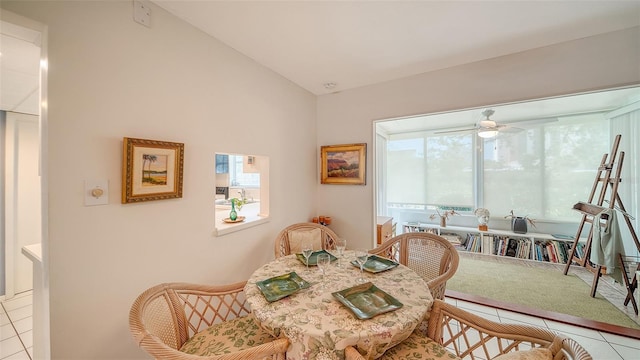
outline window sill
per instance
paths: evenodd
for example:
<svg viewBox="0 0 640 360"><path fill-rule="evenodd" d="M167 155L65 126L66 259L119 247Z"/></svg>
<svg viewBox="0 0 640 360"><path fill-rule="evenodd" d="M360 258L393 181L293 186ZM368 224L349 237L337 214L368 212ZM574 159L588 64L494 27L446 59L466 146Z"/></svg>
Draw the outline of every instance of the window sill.
<svg viewBox="0 0 640 360"><path fill-rule="evenodd" d="M216 211L215 218L215 228L214 232L215 236L221 236L246 229L252 227L266 223L270 221L269 215L262 215L258 213L259 208L245 210L244 207L242 213L238 214L241 216L245 216L245 221L238 223L226 223L222 220L228 216L229 211L227 210ZM251 207L246 205L244 206L249 208Z"/></svg>

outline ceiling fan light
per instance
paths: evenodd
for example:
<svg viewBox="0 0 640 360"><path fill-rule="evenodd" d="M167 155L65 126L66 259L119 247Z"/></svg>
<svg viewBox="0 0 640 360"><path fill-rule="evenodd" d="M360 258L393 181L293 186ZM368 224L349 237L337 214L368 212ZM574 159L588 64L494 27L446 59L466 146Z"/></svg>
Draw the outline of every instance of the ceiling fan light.
<svg viewBox="0 0 640 360"><path fill-rule="evenodd" d="M486 129L488 130L479 130L477 133L478 136L482 138L492 138L498 135L498 131L496 130Z"/></svg>
<svg viewBox="0 0 640 360"><path fill-rule="evenodd" d="M487 119L485 120L481 120L479 124L479 127L482 128L493 128L497 127L497 123L496 122L492 120Z"/></svg>

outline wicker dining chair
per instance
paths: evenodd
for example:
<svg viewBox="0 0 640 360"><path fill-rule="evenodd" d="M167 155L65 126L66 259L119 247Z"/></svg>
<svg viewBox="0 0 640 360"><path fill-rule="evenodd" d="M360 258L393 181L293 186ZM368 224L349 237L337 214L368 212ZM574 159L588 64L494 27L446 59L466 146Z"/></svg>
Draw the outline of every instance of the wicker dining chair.
<svg viewBox="0 0 640 360"><path fill-rule="evenodd" d="M331 250L335 249L335 245L338 235L332 230L326 226L315 223L297 223L288 226L279 232L275 239L274 250L276 258L292 254L301 252L300 247L303 239L310 239L315 243L314 248L316 250L324 249L325 250Z"/></svg>
<svg viewBox="0 0 640 360"><path fill-rule="evenodd" d="M446 281L454 275L458 267L459 261L459 256L457 251L453 245L446 239L440 236L434 234L423 232L411 232L398 235L384 242L377 247L368 252L374 254L394 260L410 268L420 275L426 282L431 292L434 299L444 299L446 285Z"/></svg>
<svg viewBox="0 0 640 360"><path fill-rule="evenodd" d="M529 325L496 323L458 308L441 300L435 300L430 315L426 335L415 330L410 337L394 347L386 351L378 360L435 359L505 359L517 359L527 354L531 356L522 358L546 358L544 357L532 357L535 353L554 360L592 360L591 356L582 346L572 339L543 328ZM353 347L349 346L345 350L345 360L362 360L366 359Z"/></svg>
<svg viewBox="0 0 640 360"><path fill-rule="evenodd" d="M245 299L244 290L245 282L219 286L211 286L183 283L166 283L151 287L138 296L130 309L129 320L130 330L137 344L150 355L157 359L182 360L195 360L284 359L289 343L287 338L277 339L264 332L255 320Z"/></svg>

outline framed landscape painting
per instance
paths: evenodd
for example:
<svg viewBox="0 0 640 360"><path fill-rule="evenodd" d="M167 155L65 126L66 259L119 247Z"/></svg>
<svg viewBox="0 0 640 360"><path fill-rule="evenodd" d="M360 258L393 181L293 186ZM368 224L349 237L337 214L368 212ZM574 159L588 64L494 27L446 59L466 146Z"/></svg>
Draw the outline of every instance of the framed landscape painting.
<svg viewBox="0 0 640 360"><path fill-rule="evenodd" d="M123 141L123 166L122 203L132 203L144 201L178 198L182 198L184 144L171 142L153 140L129 138L125 137Z"/></svg>
<svg viewBox="0 0 640 360"><path fill-rule="evenodd" d="M366 143L358 144L336 145L324 146L321 147L321 184L336 184L365 185L366 163Z"/></svg>

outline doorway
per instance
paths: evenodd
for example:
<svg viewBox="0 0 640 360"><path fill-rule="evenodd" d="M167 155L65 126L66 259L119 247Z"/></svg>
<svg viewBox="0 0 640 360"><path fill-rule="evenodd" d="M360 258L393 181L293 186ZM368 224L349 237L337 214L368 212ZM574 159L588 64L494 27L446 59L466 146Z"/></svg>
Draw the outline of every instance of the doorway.
<svg viewBox="0 0 640 360"><path fill-rule="evenodd" d="M4 182L8 179L14 183L14 188L10 191L0 191L0 205L5 212L0 217L0 247L4 250L10 248L12 254L5 259L13 259L27 260L15 238L6 238L5 219L9 209L13 217L10 224L14 229L22 230L23 221L37 228L37 232L27 232L23 231L12 236L30 235L25 237L25 242L39 242L38 258L33 257L31 282L33 290L33 358L42 359L50 358L49 288L48 277L47 198L46 194L47 182L47 126L48 120L47 102L48 98L47 91L48 62L47 57L47 27L43 24L3 9L0 13L0 28L2 60L0 69L3 81L0 96L3 122L0 131L3 140L0 144L1 159L0 164L0 189L5 189ZM8 166L4 159L19 164L21 160L16 161L15 152L21 153L25 150L16 145L25 145L31 155L31 163L22 167L31 170L30 175L19 173L21 166L17 165ZM6 263L0 267L0 276L6 289L15 291L14 277L16 272L13 265L8 267ZM14 44L22 55L10 61L14 51L9 51L8 44ZM22 195L15 195L22 189L28 191L24 201L15 201L14 198L22 199ZM11 134L13 144L10 148L6 147L7 134ZM31 141L20 139L20 133L24 135L31 132ZM10 122L6 122L8 113L12 113L17 117ZM27 212L21 213L28 202L33 205ZM13 151L14 155L5 157L6 148ZM12 125L15 130L7 131L6 124ZM23 177L32 177L28 183ZM3 251L4 256L10 251ZM37 134L36 141L32 138ZM0 256L4 262L5 257Z"/></svg>
<svg viewBox="0 0 640 360"><path fill-rule="evenodd" d="M0 196L4 215L0 224L0 245L3 249L0 259L0 298L9 299L16 294L33 289L32 262L20 252L24 246L41 242L41 227L42 221L40 165L39 153L40 147L40 66L42 33L2 18L0 49L2 56L0 75L3 81L0 97L1 101L0 132L2 139L0 143L0 185Z"/></svg>

